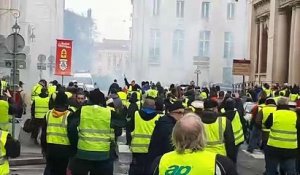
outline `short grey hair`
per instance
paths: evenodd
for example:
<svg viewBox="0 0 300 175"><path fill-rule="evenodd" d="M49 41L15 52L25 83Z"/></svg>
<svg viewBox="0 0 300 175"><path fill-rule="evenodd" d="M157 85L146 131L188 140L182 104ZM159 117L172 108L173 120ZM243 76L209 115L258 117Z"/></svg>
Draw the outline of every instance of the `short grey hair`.
<svg viewBox="0 0 300 175"><path fill-rule="evenodd" d="M280 97L277 102L277 105L281 106L284 105L288 105L289 101L290 100L286 97Z"/></svg>
<svg viewBox="0 0 300 175"><path fill-rule="evenodd" d="M203 123L198 115L194 113L188 113L181 119L176 123L172 133L172 142L174 146L176 151L179 153L184 153L185 149L189 149L193 151L203 150L205 148L206 144L206 136Z"/></svg>

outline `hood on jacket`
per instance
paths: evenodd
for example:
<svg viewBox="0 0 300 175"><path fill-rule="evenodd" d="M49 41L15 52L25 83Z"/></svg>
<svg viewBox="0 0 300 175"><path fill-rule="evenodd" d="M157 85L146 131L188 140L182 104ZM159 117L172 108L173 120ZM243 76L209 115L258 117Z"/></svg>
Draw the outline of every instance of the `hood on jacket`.
<svg viewBox="0 0 300 175"><path fill-rule="evenodd" d="M52 110L52 113L53 117L57 118L62 117L69 111L62 109L58 109L56 108Z"/></svg>
<svg viewBox="0 0 300 175"><path fill-rule="evenodd" d="M142 108L139 112L140 115L143 120L147 121L151 120L155 117L156 117L158 113L157 112L155 109L147 108Z"/></svg>

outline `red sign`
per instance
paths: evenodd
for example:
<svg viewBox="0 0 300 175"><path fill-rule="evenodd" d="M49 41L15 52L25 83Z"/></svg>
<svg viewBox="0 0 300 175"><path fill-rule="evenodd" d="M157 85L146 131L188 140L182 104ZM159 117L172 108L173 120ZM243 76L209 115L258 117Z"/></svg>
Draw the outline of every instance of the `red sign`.
<svg viewBox="0 0 300 175"><path fill-rule="evenodd" d="M72 40L69 40L57 39L56 59L55 74L55 75L70 76L71 76L72 57Z"/></svg>

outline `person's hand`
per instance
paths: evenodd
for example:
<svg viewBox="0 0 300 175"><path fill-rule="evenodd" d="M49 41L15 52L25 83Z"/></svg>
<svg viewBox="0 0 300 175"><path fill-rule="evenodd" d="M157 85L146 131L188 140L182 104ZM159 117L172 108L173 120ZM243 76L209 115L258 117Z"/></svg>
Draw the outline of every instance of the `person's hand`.
<svg viewBox="0 0 300 175"><path fill-rule="evenodd" d="M3 93L9 98L11 98L12 97L9 91L7 89L6 92Z"/></svg>

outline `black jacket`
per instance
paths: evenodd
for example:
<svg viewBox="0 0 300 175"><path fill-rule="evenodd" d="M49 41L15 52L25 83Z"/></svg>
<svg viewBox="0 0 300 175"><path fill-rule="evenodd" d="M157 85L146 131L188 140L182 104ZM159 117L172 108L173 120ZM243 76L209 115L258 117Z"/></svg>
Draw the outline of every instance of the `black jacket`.
<svg viewBox="0 0 300 175"><path fill-rule="evenodd" d="M221 175L238 175L236 168L233 162L228 158L224 156L218 155L217 153L216 157L216 161L215 162L216 166L215 167L219 169L221 173ZM161 157L161 156L157 158L156 158L153 163L151 167L146 174L149 175L158 175L159 173L159 165ZM216 172L215 175L217 174ZM201 166L200 164L199 166Z"/></svg>
<svg viewBox="0 0 300 175"><path fill-rule="evenodd" d="M297 111L297 121L296 125L297 131L298 147L298 151L297 149L289 149L279 148L267 145L265 149L265 154L268 154L274 156L286 158L296 158L299 152L298 153L299 147L299 143L300 137L299 133L300 129L300 111ZM265 123L266 128L269 129L272 127L273 123L273 113L271 113L267 119ZM277 110L289 110L289 107L287 106L279 106L278 105Z"/></svg>
<svg viewBox="0 0 300 175"><path fill-rule="evenodd" d="M235 154L235 140L232 128L232 126L231 122L228 118L226 121L226 126L224 134L224 140L227 156L232 160L234 160ZM214 123L218 118L219 116L219 114L212 111L203 111L201 118L203 123L208 124Z"/></svg>
<svg viewBox="0 0 300 175"><path fill-rule="evenodd" d="M166 153L174 150L174 148L171 142L171 138L173 127L175 126L176 122L176 120L172 117L168 115L166 115L162 117L156 122L156 125L153 132L150 143L149 148L148 154L149 156L148 160L150 165L153 160L157 157L162 155Z"/></svg>

